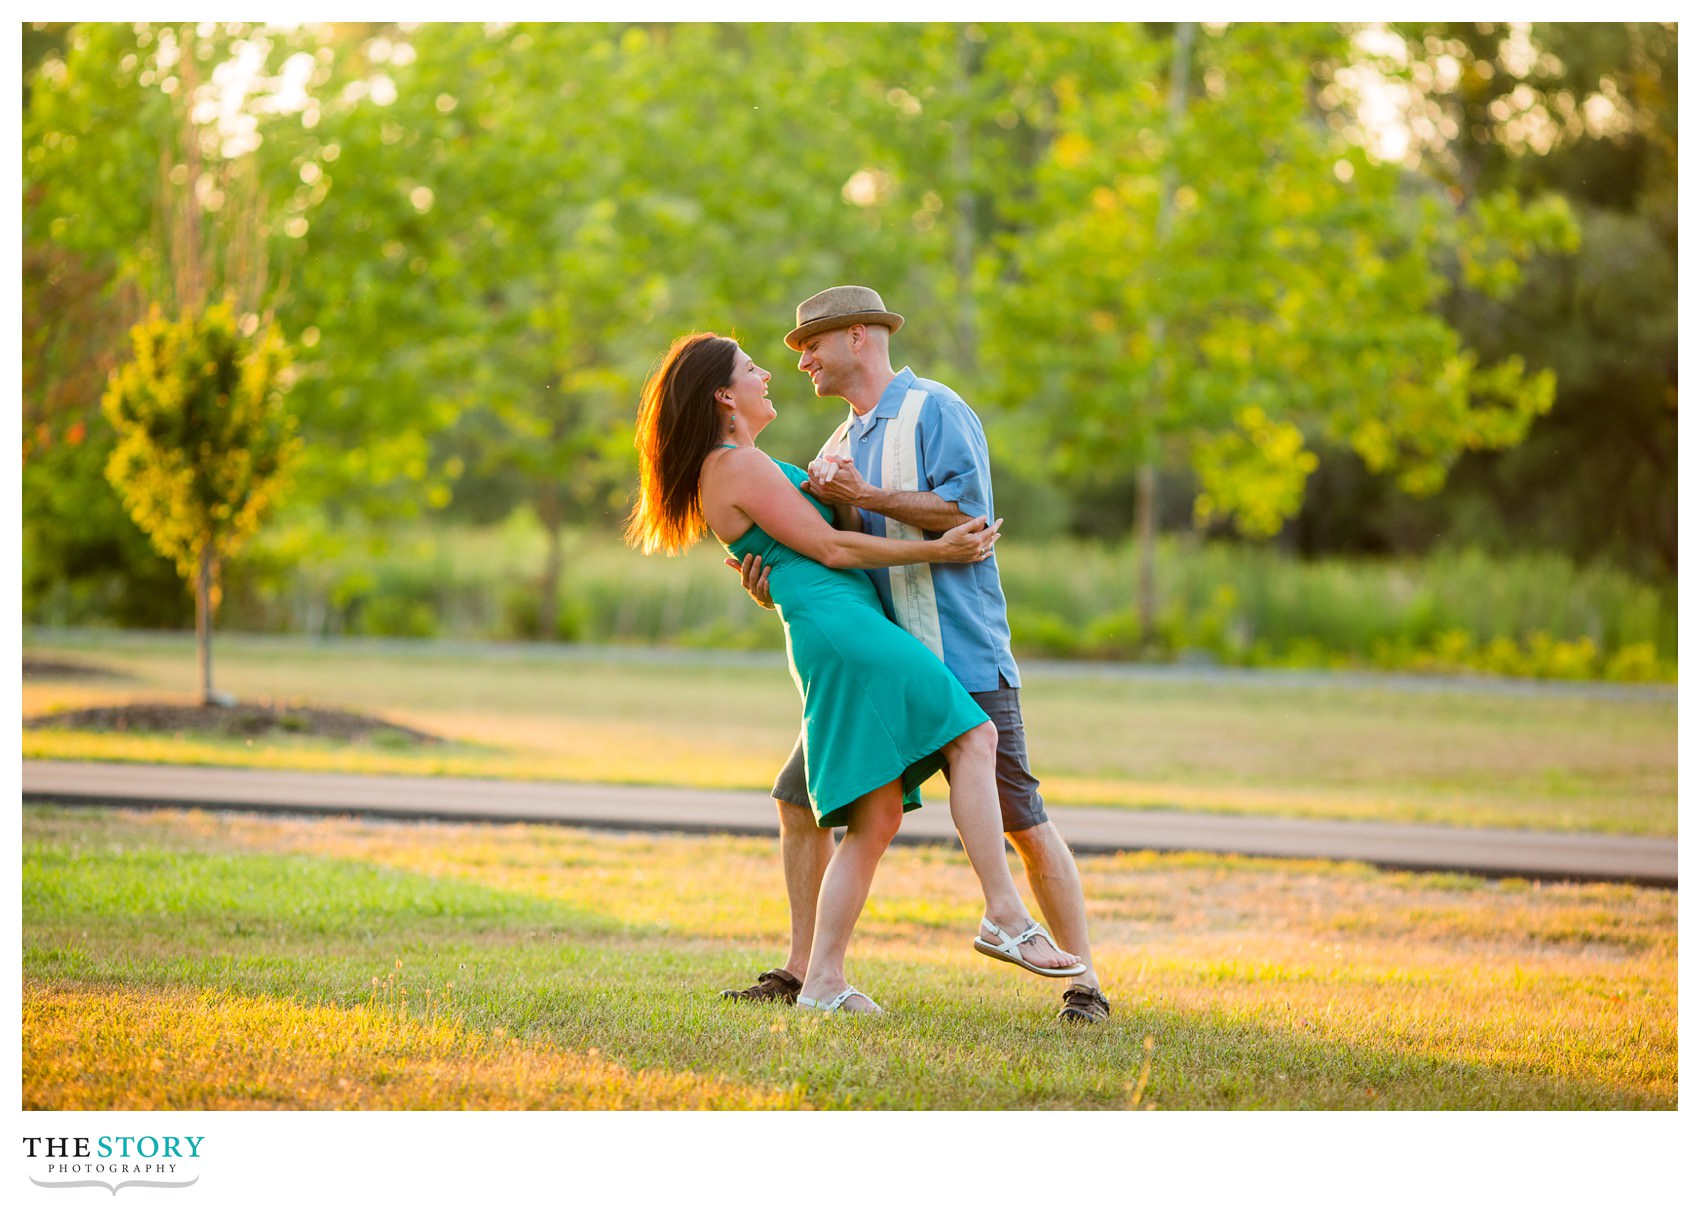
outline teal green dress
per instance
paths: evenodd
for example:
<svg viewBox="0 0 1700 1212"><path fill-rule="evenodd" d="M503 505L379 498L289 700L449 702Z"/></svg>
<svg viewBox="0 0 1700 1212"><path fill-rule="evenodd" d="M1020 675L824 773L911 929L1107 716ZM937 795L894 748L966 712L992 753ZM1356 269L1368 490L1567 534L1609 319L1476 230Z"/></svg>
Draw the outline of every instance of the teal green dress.
<svg viewBox="0 0 1700 1212"><path fill-rule="evenodd" d="M791 673L802 697L806 777L815 816L822 826L843 826L853 800L896 779L902 779L906 811L919 806L918 786L943 766L942 746L989 719L934 653L886 617L871 579L861 570L833 570L781 544L754 524L726 548L737 559L759 554L768 570L771 596L784 625ZM791 481L800 487L808 474L794 465L774 460ZM800 494L830 521L832 508L806 493Z"/></svg>

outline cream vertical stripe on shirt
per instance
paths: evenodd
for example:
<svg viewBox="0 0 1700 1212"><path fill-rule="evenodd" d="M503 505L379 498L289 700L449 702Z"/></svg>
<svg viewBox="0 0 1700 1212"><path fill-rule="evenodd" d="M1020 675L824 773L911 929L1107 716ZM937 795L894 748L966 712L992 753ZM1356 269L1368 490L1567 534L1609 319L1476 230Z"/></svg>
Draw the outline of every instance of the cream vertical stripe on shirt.
<svg viewBox="0 0 1700 1212"><path fill-rule="evenodd" d="M825 442L817 453L817 458L824 457L830 454L849 458L850 454L848 432L857 419L857 415L852 409L850 414Z"/></svg>
<svg viewBox="0 0 1700 1212"><path fill-rule="evenodd" d="M942 630L930 564L913 564L888 569L896 622L943 660ZM923 491L917 442L919 414L928 394L920 390L909 390L897 417L885 429L881 481L884 488L907 492ZM893 539L924 540L923 531L886 515L886 534Z"/></svg>

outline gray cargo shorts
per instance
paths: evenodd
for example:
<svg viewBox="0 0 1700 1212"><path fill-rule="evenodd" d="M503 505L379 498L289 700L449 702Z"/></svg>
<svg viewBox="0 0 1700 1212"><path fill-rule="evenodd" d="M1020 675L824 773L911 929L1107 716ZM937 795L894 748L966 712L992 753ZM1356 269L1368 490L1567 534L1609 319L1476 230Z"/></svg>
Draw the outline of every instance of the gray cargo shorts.
<svg viewBox="0 0 1700 1212"><path fill-rule="evenodd" d="M1009 686L1000 674L998 689L970 694L986 713L998 732L996 773L1004 833L1022 832L1048 820L1036 777L1030 772L1018 688ZM811 806L805 775L804 738L800 734L791 754L776 778L771 794L774 799L807 808Z"/></svg>

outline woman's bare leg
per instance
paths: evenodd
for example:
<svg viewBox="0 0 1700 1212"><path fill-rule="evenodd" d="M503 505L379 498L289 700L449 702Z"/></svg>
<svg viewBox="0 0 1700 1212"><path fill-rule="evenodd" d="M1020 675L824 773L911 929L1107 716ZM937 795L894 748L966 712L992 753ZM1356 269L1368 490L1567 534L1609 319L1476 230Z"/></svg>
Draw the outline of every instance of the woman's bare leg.
<svg viewBox="0 0 1700 1212"><path fill-rule="evenodd" d="M1033 921L1020 897L1006 860L995 772L997 731L989 721L955 739L945 750L949 765L950 804L953 820L986 899L986 917L1010 935L1018 935ZM1022 944L1022 954L1036 967L1067 968L1078 962L1078 957L1060 950L1041 935ZM980 931L990 941L996 941L995 935Z"/></svg>
<svg viewBox="0 0 1700 1212"><path fill-rule="evenodd" d="M856 922L866 902L876 868L903 818L901 786L896 781L858 799L852 806L844 838L834 850L821 883L811 950L801 995L824 1003L849 986L844 971L846 952ZM842 1009L853 1012L871 1009L862 1000L853 998Z"/></svg>

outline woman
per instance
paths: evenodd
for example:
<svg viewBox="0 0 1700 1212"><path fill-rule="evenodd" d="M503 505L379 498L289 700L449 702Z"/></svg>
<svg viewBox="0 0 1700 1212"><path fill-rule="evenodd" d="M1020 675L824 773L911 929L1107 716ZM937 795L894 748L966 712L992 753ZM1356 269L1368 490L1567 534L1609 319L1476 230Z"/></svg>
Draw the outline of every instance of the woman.
<svg viewBox="0 0 1700 1212"><path fill-rule="evenodd" d="M645 386L636 428L642 479L625 537L646 553L684 551L708 528L737 559L755 551L770 569L770 593L784 623L793 678L803 696L807 782L819 824L846 829L822 879L813 945L798 1004L831 1011L879 1013L878 1004L849 986L843 970L847 946L877 865L921 782L948 761L951 775L951 813L987 903L975 949L1044 976L1066 977L1084 971L1076 956L1061 951L1026 911L1006 864L995 780L996 731L985 714L930 650L885 617L870 579L849 569L981 560L991 553L1001 525L979 517L929 541L896 541L830 525L831 509L798 490L807 473L758 451L755 438L777 414L766 393L770 375L728 338L702 332L679 338Z"/></svg>

